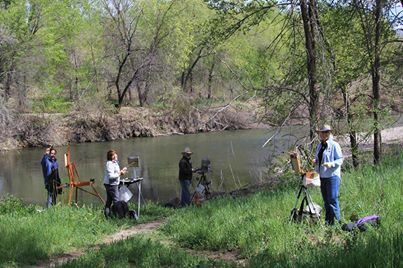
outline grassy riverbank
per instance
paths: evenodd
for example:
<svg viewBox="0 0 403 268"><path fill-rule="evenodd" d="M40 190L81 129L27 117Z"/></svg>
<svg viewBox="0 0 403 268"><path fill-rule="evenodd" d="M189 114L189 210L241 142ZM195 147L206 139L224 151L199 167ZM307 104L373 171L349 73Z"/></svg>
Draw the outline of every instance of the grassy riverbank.
<svg viewBox="0 0 403 268"><path fill-rule="evenodd" d="M234 262L225 263L214 261L206 262L205 258L185 254L185 249L191 249L193 253L213 251L225 252L232 251L240 258L246 259L246 266L252 267L397 267L402 264L403 247L401 243L403 231L401 226L403 205L402 194L403 170L403 153L397 153L387 158L379 167L365 166L360 171L345 172L340 190L340 198L344 222L350 222L349 217L354 214L361 216L377 214L383 217L380 227L363 233L350 233L342 231L339 226L327 227L321 224L314 225L289 223L288 217L295 200L295 189L285 186L273 191L264 191L247 196L235 198L229 197L220 198L204 204L201 208L191 207L177 211L168 218L168 223L149 239L145 238L133 238L108 246L70 263L64 267L93 267L98 266L117 267L133 265L137 267L204 267L239 266ZM319 189L313 189L312 193L314 201L321 203Z"/></svg>
<svg viewBox="0 0 403 268"><path fill-rule="evenodd" d="M85 248L101 241L105 235L115 232L120 229L127 228L133 225L133 220L106 220L101 212L101 208L91 207L78 207L56 206L50 209L46 210L36 206L23 204L20 200L10 197L0 202L0 266L18 266L24 264L33 264L39 260L81 248ZM150 203L142 212L141 222L150 221L167 215L170 211Z"/></svg>
<svg viewBox="0 0 403 268"><path fill-rule="evenodd" d="M258 192L247 196L218 198L206 203L201 208L191 207L179 210L167 210L150 204L143 213L142 221L148 221L160 217L168 217L167 223L158 231L148 235L138 236L102 247L98 250L90 250L88 254L65 265L68 267L235 267L241 264L235 262L243 258L243 264L249 267L377 267L397 267L402 264L403 247L401 241L403 237L402 220L403 153L397 152L387 157L381 165L374 167L367 165L357 171L345 171L340 189L340 200L344 222L348 222L351 215L363 216L377 214L383 217L379 228L360 233L348 233L341 230L339 226L327 227L320 224L299 224L289 223L288 217L295 200L295 187L290 187L290 177L275 190ZM107 234L133 224L129 221L105 220L99 210L92 208L79 208L57 207L41 212L30 206L25 206L13 199L0 204L0 265L15 265L26 264L77 248L85 248L101 240ZM221 260L213 260L208 252L231 253L234 258L225 262ZM319 188L310 192L317 203L321 203Z"/></svg>
<svg viewBox="0 0 403 268"><path fill-rule="evenodd" d="M403 170L403 158L400 154L393 157L388 157L383 164L375 168L367 166L359 171L344 174L340 192L340 200L344 221L348 222L351 215L361 216L376 214L383 216L381 229L355 235L341 231L339 227L326 227L322 225L292 224L288 222L289 212L296 199L291 189L281 189L271 192L261 192L254 195L235 199L227 197L205 205L202 209L192 208L181 211L171 216L168 224L164 227L163 232L169 236L180 246L206 250L238 250L240 256L249 259L251 267L269 267L277 265L299 267L310 266L353 267L359 265L367 267L371 265L382 267L394 267L398 266L402 256L402 246L398 244L402 237L403 231L401 227L403 202L401 198L402 194ZM321 203L319 188L311 191L314 201Z"/></svg>

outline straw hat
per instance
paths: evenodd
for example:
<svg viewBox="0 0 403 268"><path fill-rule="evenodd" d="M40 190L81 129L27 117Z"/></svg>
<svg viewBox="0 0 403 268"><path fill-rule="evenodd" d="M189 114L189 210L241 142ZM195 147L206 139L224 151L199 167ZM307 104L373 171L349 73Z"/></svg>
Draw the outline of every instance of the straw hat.
<svg viewBox="0 0 403 268"><path fill-rule="evenodd" d="M182 153L183 154L188 154L188 155L192 154L192 153L189 147L186 147Z"/></svg>
<svg viewBox="0 0 403 268"><path fill-rule="evenodd" d="M332 129L330 125L326 124L322 125L319 129L316 129L316 132L325 132L332 131Z"/></svg>

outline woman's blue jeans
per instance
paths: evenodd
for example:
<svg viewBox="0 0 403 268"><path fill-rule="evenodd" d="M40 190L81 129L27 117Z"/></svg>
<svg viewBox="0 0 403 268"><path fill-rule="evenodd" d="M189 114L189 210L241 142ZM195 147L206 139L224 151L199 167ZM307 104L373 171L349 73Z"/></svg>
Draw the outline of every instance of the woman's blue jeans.
<svg viewBox="0 0 403 268"><path fill-rule="evenodd" d="M325 220L326 224L330 224L330 225L334 224L334 218L338 221L340 220L340 210L338 198L339 191L340 179L338 176L333 176L329 178L321 178L321 191L324 202L324 203L326 214Z"/></svg>
<svg viewBox="0 0 403 268"><path fill-rule="evenodd" d="M190 195L189 187L191 183L191 181L189 180L180 180L181 190L181 206L185 206L189 205L191 200L189 199L191 198Z"/></svg>

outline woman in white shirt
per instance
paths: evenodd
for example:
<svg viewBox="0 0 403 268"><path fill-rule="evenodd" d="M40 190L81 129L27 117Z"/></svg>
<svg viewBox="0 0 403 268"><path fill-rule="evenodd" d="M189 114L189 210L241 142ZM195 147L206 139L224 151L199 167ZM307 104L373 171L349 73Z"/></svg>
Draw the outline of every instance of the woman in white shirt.
<svg viewBox="0 0 403 268"><path fill-rule="evenodd" d="M104 181L104 185L106 190L107 198L104 210L104 213L107 218L110 214L110 211L112 203L114 204L119 201L119 192L118 188L120 181L120 176L125 174L127 172L127 168L120 169L118 162L118 156L115 150L111 150L107 152L107 161L105 167Z"/></svg>

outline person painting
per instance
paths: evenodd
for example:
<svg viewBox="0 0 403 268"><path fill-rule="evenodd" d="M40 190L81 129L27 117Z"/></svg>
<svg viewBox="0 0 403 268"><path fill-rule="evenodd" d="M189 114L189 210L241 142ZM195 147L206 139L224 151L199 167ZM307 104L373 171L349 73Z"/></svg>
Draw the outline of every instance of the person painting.
<svg viewBox="0 0 403 268"><path fill-rule="evenodd" d="M118 187L120 182L120 176L126 174L127 168L120 169L118 162L118 156L116 150L111 150L107 152L107 161L105 167L104 180L104 184L106 191L107 198L104 210L104 213L106 217L110 216L112 203L113 204L119 201L119 191Z"/></svg>
<svg viewBox="0 0 403 268"><path fill-rule="evenodd" d="M42 160L45 163L41 165L44 169L45 173L45 187L47 190L48 194L47 203L47 207L50 208L51 206L56 204L56 200L58 192L59 193L61 193L61 180L59 176L58 166L57 157L56 159L57 150L53 148L49 148L49 155L48 157L44 156Z"/></svg>
<svg viewBox="0 0 403 268"><path fill-rule="evenodd" d="M323 127L317 130L320 141L316 149L315 160L315 171L320 174L321 186L321 191L324 203L326 214L325 220L326 224L331 225L335 224L335 219L340 222L340 210L338 198L341 175L341 166L343 162L343 157L341 148L339 144L333 140L331 134L332 128L328 125L323 125Z"/></svg>
<svg viewBox="0 0 403 268"><path fill-rule="evenodd" d="M179 163L179 178L181 189L181 201L180 203L182 207L189 205L190 205L191 200L189 199L191 198L189 188L191 183L193 170L192 167L191 156L192 152L191 152L190 148L186 147L184 151L182 153L182 157Z"/></svg>

